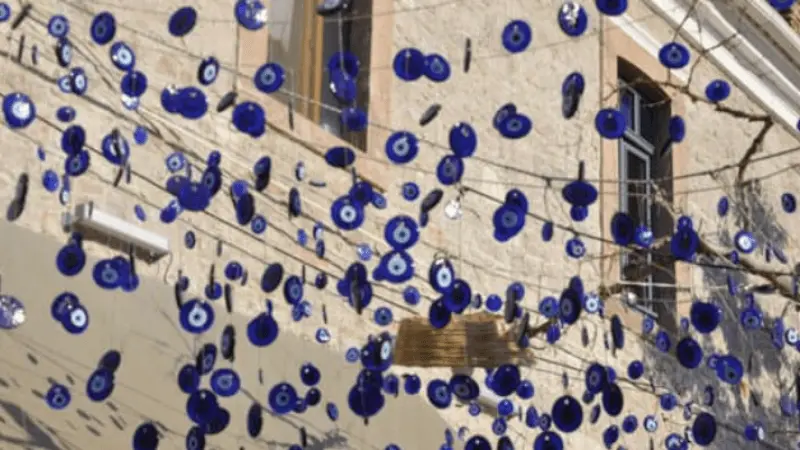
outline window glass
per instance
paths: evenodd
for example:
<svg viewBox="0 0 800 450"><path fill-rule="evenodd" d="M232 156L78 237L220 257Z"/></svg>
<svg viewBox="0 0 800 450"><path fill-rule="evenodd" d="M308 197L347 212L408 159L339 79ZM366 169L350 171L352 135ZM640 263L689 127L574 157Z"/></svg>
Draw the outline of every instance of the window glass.
<svg viewBox="0 0 800 450"><path fill-rule="evenodd" d="M627 89L623 89L622 94L620 100L620 110L625 118L626 120L626 125L627 129L637 133L637 131L635 128L635 120L634 116L635 108L635 99L634 95L631 91Z"/></svg>
<svg viewBox="0 0 800 450"><path fill-rule="evenodd" d="M292 89L295 74L300 72L302 61L302 46L305 21L304 1L274 1L270 3L268 27L269 38L268 47L268 57L270 61L280 64L285 70L287 78L285 88ZM286 102L289 97L285 95L276 95L277 99Z"/></svg>

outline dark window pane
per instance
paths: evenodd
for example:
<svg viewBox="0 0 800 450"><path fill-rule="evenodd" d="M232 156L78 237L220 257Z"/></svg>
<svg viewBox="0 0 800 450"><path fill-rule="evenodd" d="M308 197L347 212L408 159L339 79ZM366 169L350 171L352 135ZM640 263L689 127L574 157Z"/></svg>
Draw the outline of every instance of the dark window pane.
<svg viewBox="0 0 800 450"><path fill-rule="evenodd" d="M292 89L292 83L294 75L300 72L302 61L302 45L305 20L303 2L274 2L269 11L269 27L268 57L270 61L280 64L286 71L286 80L285 88ZM276 95L275 98L285 102L290 98L286 95Z"/></svg>
<svg viewBox="0 0 800 450"><path fill-rule="evenodd" d="M627 89L623 89L620 101L620 110L626 119L626 125L628 130L635 132L637 131L634 127L634 112L635 106L634 95Z"/></svg>
<svg viewBox="0 0 800 450"><path fill-rule="evenodd" d="M658 136L661 130L665 126L660 121L661 114L659 114L659 109L656 104L652 104L647 100L642 98L640 102L639 116L640 118L640 128L639 132L640 136L650 143L656 146Z"/></svg>
<svg viewBox="0 0 800 450"><path fill-rule="evenodd" d="M625 178L627 182L627 206L628 214L636 221L637 225L648 225L650 212L648 206L649 202L646 196L648 189L646 182L649 178L648 161L631 152L627 152L626 156L627 160L627 168Z"/></svg>

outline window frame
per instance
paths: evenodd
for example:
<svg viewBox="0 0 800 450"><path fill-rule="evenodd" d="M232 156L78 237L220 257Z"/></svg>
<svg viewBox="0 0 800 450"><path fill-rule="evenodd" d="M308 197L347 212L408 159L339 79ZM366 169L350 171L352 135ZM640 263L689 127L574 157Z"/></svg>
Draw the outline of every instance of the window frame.
<svg viewBox="0 0 800 450"><path fill-rule="evenodd" d="M653 166L654 161L657 157L655 145L644 138L641 133L641 112L643 100L647 100L646 96L621 78L618 81L619 97L618 106L621 107L624 93L630 93L633 98L631 117L633 129L627 126L623 137L619 139L618 150L619 190L619 210L628 214L631 200L629 196L628 177L628 168L630 154L645 162L645 179L652 182ZM638 302L629 306L642 313L657 319L659 315L654 308L655 283L653 274L649 274L643 281L625 282L623 271L631 256L631 250L624 250L620 252L619 262L620 266L619 275L619 283L623 286L640 287L646 294L647 298L640 298ZM653 229L655 206L650 196L652 192L651 183L645 184L646 224L649 228ZM648 265L653 265L653 252L649 248L646 252L646 261Z"/></svg>
<svg viewBox="0 0 800 450"><path fill-rule="evenodd" d="M331 104L325 93L328 88L327 59L331 55L326 55L325 40L326 25L341 20L343 25L342 51L348 51L357 55L362 67L356 83L357 95L354 104L369 114L369 68L372 45L371 38L372 33L371 2L356 2L350 10L341 16L323 17L315 13L319 0L294 0L302 16L293 18L286 26L302 26L300 47L301 51L296 61L292 61L296 67L285 67L287 72L286 87L297 95L280 94L280 102L290 104L294 113L303 116L332 135L346 142L355 148L367 151L367 131L353 132L340 127L323 126L324 110L331 106L341 110L351 105ZM283 64L284 61L274 60L273 52L268 51L269 60ZM268 49L272 49L273 43L268 41ZM273 35L268 32L268 39L272 41ZM362 39L365 35L370 39Z"/></svg>

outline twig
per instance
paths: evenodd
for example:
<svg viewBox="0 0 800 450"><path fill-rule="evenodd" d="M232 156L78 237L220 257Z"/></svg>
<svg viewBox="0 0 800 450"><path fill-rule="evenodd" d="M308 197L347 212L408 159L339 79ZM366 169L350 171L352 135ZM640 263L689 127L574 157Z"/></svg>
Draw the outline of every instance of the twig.
<svg viewBox="0 0 800 450"><path fill-rule="evenodd" d="M774 121L769 117L763 124L757 135L756 135L740 160L738 164L738 170L736 180L736 185L742 185L744 174L753 156L761 150L763 142L767 134L774 124Z"/></svg>

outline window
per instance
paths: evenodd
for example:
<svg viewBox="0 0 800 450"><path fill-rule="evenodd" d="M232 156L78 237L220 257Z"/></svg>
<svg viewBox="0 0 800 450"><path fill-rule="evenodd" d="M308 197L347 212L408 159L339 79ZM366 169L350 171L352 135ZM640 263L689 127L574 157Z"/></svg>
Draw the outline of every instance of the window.
<svg viewBox="0 0 800 450"><path fill-rule="evenodd" d="M655 187L670 198L672 191L672 156L667 144L670 109L669 97L637 69L627 61L619 60L619 107L628 122L624 137L619 142L619 174L620 210L627 213L639 226L644 226L652 231L656 242L662 237L671 235L673 226L671 216L654 202ZM620 259L620 279L624 285L628 281L627 290L635 294L638 300L636 308L646 314L661 318L674 317L675 293L674 263L668 244L645 250L623 250Z"/></svg>
<svg viewBox="0 0 800 450"><path fill-rule="evenodd" d="M315 13L319 0L294 0L290 1L272 1L269 13L269 38L268 59L279 64L286 70L285 89L297 93L295 97L288 95L277 95L278 100L291 103L295 113L302 115L359 149L366 150L366 131L350 131L341 124L339 110L355 106L368 114L371 22L371 1L352 2L353 6L340 16L322 17ZM328 61L340 51L349 52L356 56L360 64L360 71L356 81L356 98L353 104L343 104L334 97L329 86Z"/></svg>

